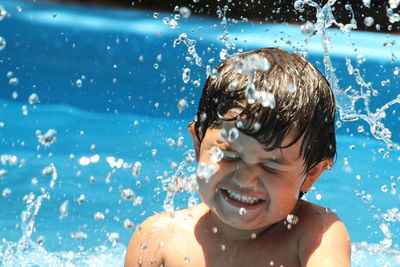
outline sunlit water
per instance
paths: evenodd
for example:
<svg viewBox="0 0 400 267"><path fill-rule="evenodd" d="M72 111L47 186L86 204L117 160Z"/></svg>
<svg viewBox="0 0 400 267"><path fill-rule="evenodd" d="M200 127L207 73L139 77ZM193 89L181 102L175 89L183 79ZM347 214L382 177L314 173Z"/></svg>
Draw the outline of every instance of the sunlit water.
<svg viewBox="0 0 400 267"><path fill-rule="evenodd" d="M328 49L335 71L327 70L332 84L338 79L336 90L350 86L359 90L362 79L378 91L377 96L369 96L368 108L374 111L397 98L398 90L398 61L393 58L393 47L383 44L400 42L398 36L351 32L350 41L339 31L318 34L305 42L307 35L302 35L300 27L276 25L252 25L248 23L229 23L225 16L226 10L221 10L219 20L200 19L193 16L187 20L174 18L170 15L108 9L7 1L3 4L9 15L0 20L4 47L0 53L1 86L0 127L1 153L0 172L0 225L1 229L0 262L6 266L74 266L121 265L130 236L137 225L147 216L165 209L183 208L198 202L197 196L188 191L175 195L179 190L193 191L192 179L195 171L190 152L191 146L186 126L193 118L198 97L207 73L212 75L212 69L221 59L241 48L249 49L275 45L307 52L309 59L323 70L323 51L320 37L332 36ZM395 103L388 110L384 124L392 134L386 143L373 137L370 125L358 114L365 114L364 104L354 100L355 91L348 90L339 104L347 111L337 123L339 156L333 169L325 174L307 195L308 200L336 211L348 227L353 244L353 266L396 266L400 265L399 238L398 188L400 176L398 170L400 153L389 145L399 143L398 108ZM355 68L360 68L360 75L353 73ZM79 19L81 24L77 27L73 22ZM365 37L372 41L366 46ZM325 63L329 65L329 58L325 57Z"/></svg>

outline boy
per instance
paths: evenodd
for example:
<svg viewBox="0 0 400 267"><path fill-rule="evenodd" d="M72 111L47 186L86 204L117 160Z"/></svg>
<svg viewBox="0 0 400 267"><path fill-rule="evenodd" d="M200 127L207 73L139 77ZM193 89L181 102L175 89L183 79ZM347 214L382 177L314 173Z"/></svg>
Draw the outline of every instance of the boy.
<svg viewBox="0 0 400 267"><path fill-rule="evenodd" d="M346 228L335 214L324 208L300 199L325 170L330 170L336 151L336 144L334 128L335 108L334 96L327 81L315 67L299 56L277 48L267 48L237 54L221 63L217 68L218 73L209 77L203 91L196 120L188 126L192 137L199 166L197 171L198 191L203 203L186 210L157 214L145 220L135 232L129 245L125 260L125 266L286 266L350 266L350 242Z"/></svg>

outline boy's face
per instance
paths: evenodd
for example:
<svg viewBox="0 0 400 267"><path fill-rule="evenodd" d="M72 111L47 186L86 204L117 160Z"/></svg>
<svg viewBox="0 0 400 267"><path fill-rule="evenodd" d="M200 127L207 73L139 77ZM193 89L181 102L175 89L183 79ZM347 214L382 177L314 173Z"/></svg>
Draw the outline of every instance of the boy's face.
<svg viewBox="0 0 400 267"><path fill-rule="evenodd" d="M236 126L231 122L224 122L220 128L209 128L200 145L195 138L195 143L199 164L207 164L215 168L215 173L207 180L198 176L199 194L202 199L214 212L223 223L236 228L246 230L252 230L263 229L277 222L284 220L295 208L300 190L307 191L323 171L325 168L320 168L316 171L311 170L308 174L304 174L304 160L299 156L301 140L290 147L271 151L265 150L265 146L255 139L240 132L237 139L230 142L221 138L221 134L224 128L227 133ZM219 148L224 155L220 161L215 162L215 155ZM287 136L281 145L287 144L292 140Z"/></svg>

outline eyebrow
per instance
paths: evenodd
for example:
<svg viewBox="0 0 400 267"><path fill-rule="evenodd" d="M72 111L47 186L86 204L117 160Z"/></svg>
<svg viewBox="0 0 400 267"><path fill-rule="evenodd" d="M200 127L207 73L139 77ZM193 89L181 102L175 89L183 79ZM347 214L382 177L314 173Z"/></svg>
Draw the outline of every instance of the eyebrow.
<svg viewBox="0 0 400 267"><path fill-rule="evenodd" d="M261 161L265 163L266 162L270 162L280 165L288 165L288 161L284 158L280 158L276 159L272 158L264 158L266 159L261 159Z"/></svg>

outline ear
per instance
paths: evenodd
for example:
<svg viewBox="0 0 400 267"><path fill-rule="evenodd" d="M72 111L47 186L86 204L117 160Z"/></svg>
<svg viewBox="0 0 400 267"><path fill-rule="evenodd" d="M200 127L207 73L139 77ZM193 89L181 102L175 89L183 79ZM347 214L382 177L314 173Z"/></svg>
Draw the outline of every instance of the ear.
<svg viewBox="0 0 400 267"><path fill-rule="evenodd" d="M196 156L196 160L198 163L199 158L200 144L200 142L195 132L194 124L196 123L192 122L188 125L188 130L192 138L193 143L195 151Z"/></svg>
<svg viewBox="0 0 400 267"><path fill-rule="evenodd" d="M330 170L333 165L333 161L330 159L328 160L324 160L320 162L311 169L306 175L306 177L301 188L301 192L307 192L311 187L325 171Z"/></svg>

